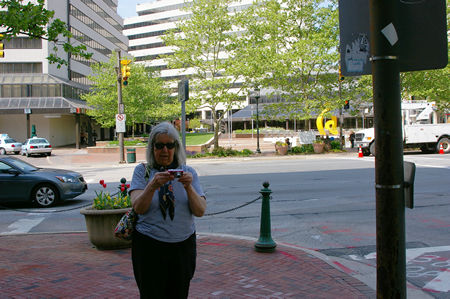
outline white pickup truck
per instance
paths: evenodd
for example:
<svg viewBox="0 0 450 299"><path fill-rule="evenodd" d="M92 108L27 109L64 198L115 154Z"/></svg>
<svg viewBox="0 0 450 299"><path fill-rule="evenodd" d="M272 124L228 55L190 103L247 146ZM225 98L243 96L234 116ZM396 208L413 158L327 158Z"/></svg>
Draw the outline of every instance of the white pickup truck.
<svg viewBox="0 0 450 299"><path fill-rule="evenodd" d="M444 124L421 124L403 125L403 142L405 148L419 148L424 152L430 153L431 152L439 152L441 145L443 149L444 153L450 153L450 123ZM375 155L375 139L374 128L367 128L359 131L355 133L355 143L356 147L361 146L364 155L368 155L370 154Z"/></svg>

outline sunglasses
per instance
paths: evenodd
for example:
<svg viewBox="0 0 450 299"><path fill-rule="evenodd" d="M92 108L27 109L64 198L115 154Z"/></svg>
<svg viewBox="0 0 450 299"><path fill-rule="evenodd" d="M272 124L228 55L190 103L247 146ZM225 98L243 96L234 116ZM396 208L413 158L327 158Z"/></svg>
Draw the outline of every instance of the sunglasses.
<svg viewBox="0 0 450 299"><path fill-rule="evenodd" d="M168 149L173 149L175 146L176 145L175 142L171 142L173 143L155 143L154 145L156 149L160 150L164 148L165 146Z"/></svg>

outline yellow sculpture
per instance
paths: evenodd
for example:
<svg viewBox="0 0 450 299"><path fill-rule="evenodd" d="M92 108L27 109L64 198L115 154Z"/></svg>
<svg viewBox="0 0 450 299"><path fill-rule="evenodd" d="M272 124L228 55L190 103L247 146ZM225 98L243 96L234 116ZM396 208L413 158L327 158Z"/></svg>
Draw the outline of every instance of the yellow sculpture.
<svg viewBox="0 0 450 299"><path fill-rule="evenodd" d="M337 126L337 118L336 116L332 116L332 119L327 121L325 124L325 129L329 131L332 135L338 135ZM322 111L322 112L316 120L316 124L320 135L326 135L326 133L323 126L323 116L327 111L328 113L329 109L326 109Z"/></svg>

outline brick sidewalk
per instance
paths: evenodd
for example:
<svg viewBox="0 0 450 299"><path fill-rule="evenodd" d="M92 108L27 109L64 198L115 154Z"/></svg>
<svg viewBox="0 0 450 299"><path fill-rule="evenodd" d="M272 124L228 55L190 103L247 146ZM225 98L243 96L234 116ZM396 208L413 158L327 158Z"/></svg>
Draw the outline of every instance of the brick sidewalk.
<svg viewBox="0 0 450 299"><path fill-rule="evenodd" d="M197 269L191 285L189 298L240 298L244 297L259 298L375 298L375 292L359 281L331 266L317 257L299 249L278 245L275 253L259 253L254 250L254 242L248 240L226 236L198 235L198 248ZM36 234L0 236L0 276L0 298L138 298L138 292L133 275L129 250L100 251L92 247L86 233L65 233L61 234Z"/></svg>

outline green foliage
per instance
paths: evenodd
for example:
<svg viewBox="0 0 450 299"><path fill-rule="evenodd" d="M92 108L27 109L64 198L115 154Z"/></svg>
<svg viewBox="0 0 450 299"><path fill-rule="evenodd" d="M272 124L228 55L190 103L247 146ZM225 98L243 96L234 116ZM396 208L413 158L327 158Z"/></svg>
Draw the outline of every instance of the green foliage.
<svg viewBox="0 0 450 299"><path fill-rule="evenodd" d="M248 149L244 149L241 151L231 149L233 148L229 148L217 147L219 148L213 149L211 153L197 153L191 154L187 153L187 156L190 158L214 157L231 157L236 156L247 157L252 155L253 153L254 152Z"/></svg>
<svg viewBox="0 0 450 299"><path fill-rule="evenodd" d="M136 123L143 123L150 124L158 120L172 119L176 117L180 114L180 106L177 99L169 97L169 90L164 86L164 82L140 64L130 63L131 75L128 80L128 85L122 88L122 102L124 105L124 111L126 115L126 124L130 126ZM93 108L86 113L92 117L103 127L111 127L115 126L115 116L117 113L118 98L117 83L117 74L115 68L117 61L117 57L114 53L108 62L102 62L92 65L93 75L87 77L94 83L91 93L82 95L82 99L86 100L87 104Z"/></svg>
<svg viewBox="0 0 450 299"><path fill-rule="evenodd" d="M191 129L200 128L201 126L201 122L199 118L194 118L189 120L189 128Z"/></svg>
<svg viewBox="0 0 450 299"><path fill-rule="evenodd" d="M58 18L54 18L55 12L46 9L45 0L37 0L35 3L21 0L0 0L0 7L7 10L0 10L0 23L2 26L0 33L3 34L5 39L9 40L14 37L21 35L25 35L31 38L48 40L51 44L53 52L47 58L50 63L56 63L58 68L64 65L68 65L67 61L57 55L57 51L62 47L64 51L73 55L78 55L87 59L92 58L92 53L87 53L85 45L81 44L77 46L73 46L69 41L72 35L66 24Z"/></svg>
<svg viewBox="0 0 450 299"><path fill-rule="evenodd" d="M333 141L330 143L332 151L333 150L339 150L341 149L341 145L340 142L335 140L336 141Z"/></svg>
<svg viewBox="0 0 450 299"><path fill-rule="evenodd" d="M314 149L312 145L313 144L305 144L307 145L296 146L292 147L291 152L294 154L299 154L314 153Z"/></svg>
<svg viewBox="0 0 450 299"><path fill-rule="evenodd" d="M136 140L124 140L124 146L147 146L147 142L146 141ZM119 145L119 141L115 140L116 141L112 141L108 142L108 146L117 146Z"/></svg>
<svg viewBox="0 0 450 299"><path fill-rule="evenodd" d="M93 208L98 210L115 209L127 208L131 207L131 201L130 197L127 193L130 186L129 184L125 184L127 179L122 178L121 183L118 187L119 191L115 194L111 195L109 192L103 191L99 192L95 191L96 196L93 201ZM100 180L100 183L105 189L107 185L104 180Z"/></svg>
<svg viewBox="0 0 450 299"><path fill-rule="evenodd" d="M194 67L194 73L190 78L190 88L195 92L191 92L189 102L211 109L215 126L214 146L218 148L218 136L221 120L232 107L241 104L241 98L230 90L237 87L232 85L240 78L232 76L235 69L236 57L233 53L233 46L237 39L236 35L228 33L233 29L240 12L236 11L229 13L232 9L233 0L195 0L185 9L189 9L192 13L188 19L184 19L177 23L177 29L167 33L163 38L166 45L175 48L173 55L166 55L169 68L181 68ZM230 53L227 58L222 55L224 51ZM225 113L217 114L219 107Z"/></svg>
<svg viewBox="0 0 450 299"><path fill-rule="evenodd" d="M272 95L284 98L282 102L265 106L262 113L266 118L273 119L277 115L281 115L285 118L304 119L321 112L324 108L334 109L340 106L338 92L338 77L337 73L338 65L338 14L336 1L308 0L267 0L258 2L245 11L245 16L241 18L239 26L246 29L246 34L242 35L240 47L236 48L239 65L240 75L245 78L247 85L251 85L268 88L275 90Z"/></svg>

